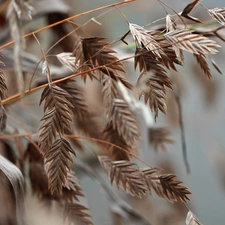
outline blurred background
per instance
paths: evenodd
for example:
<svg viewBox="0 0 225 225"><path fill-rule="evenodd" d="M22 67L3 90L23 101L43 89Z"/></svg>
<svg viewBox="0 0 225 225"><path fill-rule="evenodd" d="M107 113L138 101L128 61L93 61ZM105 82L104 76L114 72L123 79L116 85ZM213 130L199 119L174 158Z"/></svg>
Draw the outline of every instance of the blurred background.
<svg viewBox="0 0 225 225"><path fill-rule="evenodd" d="M168 151L154 150L149 144L149 135L144 121L140 118L141 130L143 137L139 147L140 151L139 157L152 166L162 168L164 172L176 174L192 192L191 201L188 205L204 225L211 224L223 225L225 218L224 212L225 206L225 90L225 77L218 73L210 63L213 79L209 81L198 67L197 63L191 54L185 53L185 63L184 67L177 66L178 72L169 72L179 91L182 108L188 159L190 165L191 173L187 174L182 156L182 147L177 105L172 91L168 91L168 111L166 116L160 113L155 126L163 126L172 132L170 137L175 143L166 145ZM155 196L147 196L142 200L126 195L122 190L118 191L114 188L115 192L145 218L153 224L160 225L174 225L184 224L187 211L182 205L177 203L171 204ZM115 216L110 209L110 201L101 186L87 175L78 170L77 173L86 197L85 202L89 207L95 225L110 225L117 224ZM119 2L111 0L72 0L59 1L60 7L54 6L48 1L44 1L45 6L40 6L37 19L25 25L25 33L39 28L48 23L46 13L41 14L46 6L47 15L51 10L63 14L74 15L108 4ZM143 26L166 16L164 9L156 0L138 0L132 3L119 7L130 22ZM89 34L106 37L110 42L124 35L128 30L128 25L118 10L114 9L96 20L102 25L91 23L85 27ZM54 36L57 31L57 26L55 31L49 30L38 35L44 49L48 49L55 40ZM225 75L225 44L220 40L216 39L222 47L217 55L211 56ZM44 215L38 206L34 204L35 199L27 201L31 224L39 224L40 216L33 214L39 210ZM173 8L176 12L180 12L191 1L187 0L163 0L166 4ZM29 126L37 133L38 122L41 117L33 118L32 113L39 112L42 116L42 110L35 103L32 109L28 108L32 122ZM203 22L211 19L205 9L198 5L192 12L192 16L197 17ZM125 77L134 84L137 78L137 74L133 69L133 62L128 60L125 64L128 72ZM98 86L87 83L90 87L87 98L97 114L98 103L93 102L92 93L98 94ZM224 0L201 0L202 4L209 8L225 7ZM90 160L91 164L101 175L109 183L98 162L87 154L79 157ZM75 22L80 25L99 15L104 11L99 11L76 19ZM25 107L18 105L12 109L11 115L23 122L24 118L20 109ZM120 54L131 54L123 43L115 46L115 50L124 49ZM41 56L40 51L36 52L37 46L33 48L29 38L27 44L31 53L35 52L37 57ZM165 24L165 20L163 19L147 27L150 28L159 24ZM31 95L27 101L35 102L36 96ZM2 44L10 39L1 37ZM168 10L169 14L173 14L172 10ZM69 48L62 51L70 51ZM71 42L71 52L73 47ZM5 52L0 52L3 56ZM12 93L17 92L13 89ZM225 35L222 30L221 34Z"/></svg>

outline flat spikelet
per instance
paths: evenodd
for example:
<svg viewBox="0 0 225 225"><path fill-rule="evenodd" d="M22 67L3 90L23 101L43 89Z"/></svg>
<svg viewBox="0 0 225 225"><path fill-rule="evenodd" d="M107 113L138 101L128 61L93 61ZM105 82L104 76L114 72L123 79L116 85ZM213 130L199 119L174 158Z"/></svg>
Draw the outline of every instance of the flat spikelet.
<svg viewBox="0 0 225 225"><path fill-rule="evenodd" d="M208 9L208 12L211 17L216 20L222 25L225 26L225 8L216 8L212 9Z"/></svg>
<svg viewBox="0 0 225 225"><path fill-rule="evenodd" d="M168 42L180 49L188 51L192 53L198 54L215 54L219 51L215 48L221 47L215 41L208 38L204 36L198 34L194 34L194 33L188 30L173 30L175 31L171 31L165 34L165 38L169 41Z"/></svg>
<svg viewBox="0 0 225 225"><path fill-rule="evenodd" d="M176 180L176 176L172 174L160 174L160 170L156 168L139 168L137 164L126 160L114 161L105 156L98 156L99 160L106 173L110 179L111 183L115 182L118 188L122 187L126 192L131 194L140 198L144 195L148 193L152 194L152 188L158 196L170 202L175 202L179 201L185 203L190 200L188 196L191 193L186 186L184 186L182 181Z"/></svg>

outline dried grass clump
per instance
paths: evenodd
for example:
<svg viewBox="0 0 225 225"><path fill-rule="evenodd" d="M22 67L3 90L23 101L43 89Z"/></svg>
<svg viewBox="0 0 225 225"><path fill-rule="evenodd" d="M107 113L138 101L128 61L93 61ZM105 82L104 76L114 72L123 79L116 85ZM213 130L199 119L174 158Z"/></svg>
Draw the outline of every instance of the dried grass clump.
<svg viewBox="0 0 225 225"><path fill-rule="evenodd" d="M187 195L191 194L187 187L183 186L181 181L176 180L176 176L172 174L160 174L159 169L155 168L145 168L139 169L137 164L127 161L121 160L123 161L111 161L108 157L102 156L104 157L99 157L100 162L110 179L111 183L115 182L118 188L122 187L126 192L131 194L140 198L147 193L151 193L152 188L158 196L162 198L171 202L181 201L185 203L190 200Z"/></svg>
<svg viewBox="0 0 225 225"><path fill-rule="evenodd" d="M139 143L142 137L139 125L139 116L143 116L149 135L149 143L156 149L166 150L166 143L173 143L169 130L163 128L155 128L154 123L161 112L166 115L167 109L167 97L168 89L174 93L179 109L179 119L183 148L184 160L188 166L187 159L184 130L180 100L177 88L172 79L170 71L179 71L179 66L185 67L184 51L191 53L208 80L212 78L211 68L207 59L208 55L217 54L220 46L213 37L225 41L219 32L225 26L225 8L219 8L209 9L198 0L191 1L180 13L172 15L166 12L165 23L158 29L152 22L149 29L130 22L126 19L129 31L110 43L105 37L91 35L84 26L91 22L93 26L101 24L98 20L104 13L95 17L81 25L71 21L72 19L104 9L115 8L126 18L118 6L130 3L135 0L122 1L81 14L69 17L67 10L69 6L62 0L55 1L56 12L50 7L37 6L35 18L42 17L45 13L49 21L56 22L24 36L22 32L24 22L28 19L32 20L32 7L27 0L10 0L5 6L7 10L7 15L0 15L4 18L3 25L9 28L13 39L4 45L0 35L0 48L4 57L4 49L14 44L14 51L4 64L4 58L1 58L0 67L5 65L17 81L17 95L7 96L9 86L6 82L4 69L0 68L0 132L5 132L0 138L8 140L1 142L7 151L6 157L11 159L14 164L0 155L0 181L4 179L8 180L9 190L6 195L15 200L16 204L16 219L19 224L24 224L24 190L31 191L41 200L47 201L50 207L55 202L66 224L80 224L89 225L93 224L90 218L87 207L81 204L80 199L84 194L77 175L73 170L74 166L89 174L101 183L120 215L127 221L137 221L137 224L149 224L140 215L117 199L98 174L82 160L80 164L74 163L77 149L87 154L90 150L94 151L95 161L97 156L111 183L115 183L118 189L122 188L126 193L141 198L154 191L159 197L173 203L178 202L186 206L188 210L186 225L201 225L199 221L186 205L190 200L189 196L192 192L173 174L167 173L163 174L161 169L152 167L137 156L139 150ZM29 93L36 93L33 103L36 107L38 100L43 107L43 115L37 112L34 116L40 121L36 124L31 121L21 122L11 116L12 123L6 123L7 115L17 103L24 106L24 117L29 118L30 114L26 107L33 108L26 101ZM193 8L199 5L203 7L219 27L208 31L197 29L200 23L208 25L191 15ZM53 39L51 43L55 42L48 51L44 50L37 34L46 29L54 28L57 24L59 32L57 40ZM132 59L134 70L138 67L140 72L136 79L136 84L132 84L124 74L128 71L122 62ZM34 37L34 41L38 44L42 57L40 61L29 52L29 46L25 49L25 41L26 37ZM126 59L118 48L117 52L115 46L118 42L128 44L134 51ZM88 96L93 93L93 82L98 87L98 95ZM132 162L133 158L147 165L142 169L137 162ZM221 75L222 73L216 63L211 59L212 64ZM163 1L158 1L163 7L171 9ZM108 156L98 156L102 150ZM37 94L37 90L42 90L41 97ZM12 147L7 146L9 141L13 142ZM48 5L50 1L46 0L44 4ZM35 77L35 72L39 73L39 77ZM99 143L94 146L89 142ZM5 24L7 18L10 24ZM63 66L58 66L58 60ZM189 22L195 23L190 27ZM68 29L65 22L70 24ZM33 74L28 73L32 68ZM42 67L38 65L43 62ZM78 76L83 79L78 80Z"/></svg>

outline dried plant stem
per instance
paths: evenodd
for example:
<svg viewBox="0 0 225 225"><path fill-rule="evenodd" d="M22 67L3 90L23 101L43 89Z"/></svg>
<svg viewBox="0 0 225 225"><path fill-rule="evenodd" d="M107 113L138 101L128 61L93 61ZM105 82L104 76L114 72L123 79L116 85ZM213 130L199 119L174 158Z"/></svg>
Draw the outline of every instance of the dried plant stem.
<svg viewBox="0 0 225 225"><path fill-rule="evenodd" d="M178 109L179 124L181 133L182 150L183 154L183 159L186 169L186 171L189 175L191 171L190 168L190 167L187 156L187 150L185 136L185 130L183 120L182 112L182 108L180 100L180 96L178 92L178 90L174 89L174 95L177 103Z"/></svg>
<svg viewBox="0 0 225 225"><path fill-rule="evenodd" d="M61 20L57 22L41 28L25 35L24 34L23 38L26 38L43 31L58 25L76 18L84 16L91 13L106 9L117 6L127 4L131 2L133 2L136 0L125 0L127 1L123 1L116 3L111 4L97 8L81 13L67 18L63 20ZM12 41L0 46L0 50L5 48L15 43L16 42Z"/></svg>

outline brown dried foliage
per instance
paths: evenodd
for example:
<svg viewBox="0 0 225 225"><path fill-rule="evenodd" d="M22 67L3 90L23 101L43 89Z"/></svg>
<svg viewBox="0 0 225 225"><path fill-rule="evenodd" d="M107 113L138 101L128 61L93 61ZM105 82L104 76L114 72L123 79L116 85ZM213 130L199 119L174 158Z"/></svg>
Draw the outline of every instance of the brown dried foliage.
<svg viewBox="0 0 225 225"><path fill-rule="evenodd" d="M162 186L158 175L160 170L157 168L142 168L141 170L146 183L150 194L152 194L152 188L158 196L162 198L164 198L164 195ZM165 198L166 200L168 199L166 198Z"/></svg>
<svg viewBox="0 0 225 225"><path fill-rule="evenodd" d="M83 91L80 87L75 80L68 80L61 82L58 86L62 88L64 90L70 95L66 97L69 102L73 105L73 109L72 107L71 110L74 116L75 128L76 128L87 135L94 138L100 139L101 137L102 129L95 119L95 118L92 112L90 112L90 107L87 105L85 97ZM83 149L81 144L80 144L79 140L75 139L73 139L74 144L81 150ZM67 129L66 132L70 134L73 131L71 131Z"/></svg>
<svg viewBox="0 0 225 225"><path fill-rule="evenodd" d="M135 147L133 146L129 146L126 142L121 135L119 135L118 131L113 128L112 122L110 123L108 123L104 130L103 135L104 133L104 139L111 143L112 143L115 145L105 145L105 148L108 153L113 160L129 160L131 157L132 156L128 153L131 152L135 152L137 151ZM130 152L121 151L123 150L119 149L116 146L119 146L120 147Z"/></svg>
<svg viewBox="0 0 225 225"><path fill-rule="evenodd" d="M109 116L109 119L103 132L106 140L119 146L122 148L132 152L136 152L136 147L135 147L137 143L140 139L140 135L139 128L136 116L135 115L131 110L128 105L124 100L120 99L114 99L111 108ZM123 152L115 147L116 146L106 146L108 151L114 160L129 160L130 156L127 152Z"/></svg>
<svg viewBox="0 0 225 225"><path fill-rule="evenodd" d="M202 225L202 224L194 214L190 211L189 211L186 218L186 225Z"/></svg>
<svg viewBox="0 0 225 225"><path fill-rule="evenodd" d="M180 15L183 17L185 17L187 19L191 20L195 22L201 23L198 18L193 17L188 14L192 11L192 9L201 1L199 0L194 0L194 1L188 4L183 10Z"/></svg>
<svg viewBox="0 0 225 225"><path fill-rule="evenodd" d="M69 68L72 72L76 72L77 68L74 64L75 58L76 57L72 56L72 53L68 52L63 52L56 55L56 56L59 61L64 65Z"/></svg>
<svg viewBox="0 0 225 225"><path fill-rule="evenodd" d="M159 197L160 197L171 202L175 202L180 201L185 203L190 200L187 195L191 194L187 187L183 186L183 182L176 180L176 176L172 174L160 174L159 169L155 168L145 168L141 169L134 163L127 161L123 160L119 161L111 161L108 157L104 156L103 157L99 156L99 160L110 179L111 183L115 182L118 188L122 187L126 192L138 197L142 197L144 195L148 192L151 194L151 189L153 189Z"/></svg>
<svg viewBox="0 0 225 225"><path fill-rule="evenodd" d="M105 69L100 68L100 72L101 71L107 75L108 75L108 73L113 76L117 70L118 71L125 72L125 71L122 64L114 54L116 53L115 51L109 48L110 44L109 43L104 41L106 39L104 38L96 37L92 37L90 38L84 38L82 41L83 52L85 60L95 67L102 66L106 65ZM107 69L110 72L106 72Z"/></svg>
<svg viewBox="0 0 225 225"><path fill-rule="evenodd" d="M48 178L43 164L35 162L31 162L30 165L29 176L32 188L32 190L36 195L41 197L49 194L48 185Z"/></svg>
<svg viewBox="0 0 225 225"><path fill-rule="evenodd" d="M48 167L47 172L49 180L49 188L53 194L55 192L61 194L62 192L62 187L65 182L69 168L69 161L73 162L70 153L75 154L70 145L66 140L61 137L64 133L65 129L70 129L72 120L71 114L72 114L71 108L74 106L66 98L72 97L66 91L56 85L48 85L44 90L41 97L40 104L45 100L44 107L44 111L48 110L42 119L43 123L40 128L41 132L39 138L39 146L42 152L44 152L45 161L46 165L48 162L50 163ZM57 135L61 136L59 139L55 140Z"/></svg>
<svg viewBox="0 0 225 225"><path fill-rule="evenodd" d="M177 26L176 22L175 21L172 16L168 14L166 18L166 28L167 32L174 31L178 29ZM175 45L171 45L171 47L173 50L177 59L178 63L178 64L183 65L184 61L184 58L182 50Z"/></svg>
<svg viewBox="0 0 225 225"><path fill-rule="evenodd" d="M129 25L130 31L135 41L137 42L138 46L139 47L143 47L150 51L156 56L161 58L161 55L165 54L163 51L163 50L160 45L149 32L149 31L140 26L135 24L129 23Z"/></svg>
<svg viewBox="0 0 225 225"><path fill-rule="evenodd" d="M194 1L187 5L183 10L181 14L182 16L187 15L191 12L194 7L201 1L199 0L194 0Z"/></svg>
<svg viewBox="0 0 225 225"><path fill-rule="evenodd" d="M180 201L185 203L186 202L190 200L187 195L191 194L187 187L183 186L183 182L176 180L176 176L172 174L160 174L159 169L155 168L143 168L142 171L146 181L149 190L153 189L159 197L160 197L171 202L175 202Z"/></svg>
<svg viewBox="0 0 225 225"><path fill-rule="evenodd" d="M74 46L72 56L76 57L75 58L74 67L77 72L79 72L88 71L91 66L90 62L86 62L86 58L85 60L84 56L82 43L82 39L78 36L76 36L76 40ZM92 76L92 72L87 72L82 76L84 80L85 81L88 75L92 80L93 74Z"/></svg>
<svg viewBox="0 0 225 225"><path fill-rule="evenodd" d="M75 154L70 145L65 139L61 138L55 141L50 149L46 152L44 156L46 160L45 164L49 163L47 170L49 188L51 192L52 193L56 192L61 194L62 192L62 188L66 181L67 174L70 169L69 161L73 162L71 155L72 154L76 155Z"/></svg>
<svg viewBox="0 0 225 225"><path fill-rule="evenodd" d="M44 152L48 151L51 147L53 142L56 137L58 131L59 136L60 134L61 136L64 132L65 127L66 129L70 128L70 124L72 121L72 117L71 117L73 105L67 100L68 97L72 97L66 91L56 85L49 85L44 89L40 100L40 104L44 101L45 101L44 106L44 112L46 112L44 116L41 121L44 121L40 128L41 131L39 139L39 143L40 149ZM45 111L48 110L47 112Z"/></svg>
<svg viewBox="0 0 225 225"><path fill-rule="evenodd" d="M48 188L48 178L43 164L39 163L35 162L37 163L31 163L30 165L30 169L29 174L33 192L42 198L51 196L55 199L71 202L71 201L75 200L79 201L78 197L84 197L83 191L80 185L75 173L72 171L67 172L67 177L65 181L65 184L62 185L62 192L61 194L55 193L52 194Z"/></svg>
<svg viewBox="0 0 225 225"><path fill-rule="evenodd" d="M92 80L93 76L92 72L88 72L88 70L91 69L98 68L97 70L102 73L108 76L109 76L115 80L120 80L127 88L131 88L132 86L127 80L117 73L120 72L125 72L123 65L120 61L114 54L116 53L113 49L109 48L110 44L111 43L105 42L105 38L97 37L92 37L88 38L78 39L75 44L74 51L73 49L73 54L75 57L75 67L78 67L78 72L82 71L80 72L87 71L83 76L84 80L86 80L86 76L88 75Z"/></svg>
<svg viewBox="0 0 225 225"><path fill-rule="evenodd" d="M164 174L159 176L164 193L164 194L163 198L167 199L172 202L180 201L182 202L186 202L190 200L187 195L192 193L188 190L188 188L182 185L183 183L182 181L176 180L176 176L172 174Z"/></svg>
<svg viewBox="0 0 225 225"><path fill-rule="evenodd" d="M79 197L85 197L85 196L79 182L77 176L76 178L76 174L72 171L69 171L67 174L67 178L64 185L62 189L63 197L64 200L72 202L75 198L76 201L79 201Z"/></svg>
<svg viewBox="0 0 225 225"><path fill-rule="evenodd" d="M215 8L213 9L208 9L208 12L211 17L216 20L221 24L224 26L225 26L225 8Z"/></svg>
<svg viewBox="0 0 225 225"><path fill-rule="evenodd" d="M89 218L91 217L86 211L89 209L80 204L74 203L67 203L65 204L64 213L64 217L66 221L66 218L69 222L69 224L73 224L88 225L93 225Z"/></svg>
<svg viewBox="0 0 225 225"><path fill-rule="evenodd" d="M72 209L75 210L72 206L79 205L74 201L79 202L79 197L85 197L76 175L74 171L68 171L66 177L64 176L60 179L65 179L65 181L62 185L61 194L59 191L52 193L52 191L48 189L48 184L49 180L44 167L44 161L42 156L37 148L33 144L29 144L25 157L29 161L30 165L29 174L33 192L39 196L43 199L53 199L59 202L60 205L62 205L64 211L69 213L66 216L67 217L68 215L71 220L73 212ZM60 154L65 154L70 160L71 156L67 153L72 149L66 150L64 149L70 147L66 140L62 140L61 147L62 153ZM53 159L55 157L57 158L61 156L56 155L55 150L51 153L49 152L50 156L51 154ZM51 162L46 164L47 169L48 171L52 165ZM82 216L82 213L78 212L73 215ZM78 211L81 211L82 205L80 205L80 208L77 208ZM59 160L60 165L62 160ZM61 173L59 171L59 177ZM71 210L69 208L71 204ZM53 177L55 175L50 175ZM60 140L57 141L60 142ZM61 184L58 185L61 186Z"/></svg>
<svg viewBox="0 0 225 225"><path fill-rule="evenodd" d="M151 167L139 168L137 164L129 161L133 153L137 152L136 144L140 139L140 133L137 119L131 104L126 98L118 81L122 83L131 93L134 87L121 74L126 72L122 63L115 55L116 51L111 48L112 43L107 42L105 38L99 37L82 38L76 34L75 44L72 52L65 52L56 55L60 62L76 74L82 71L84 82L88 76L91 79L96 78L102 85L103 104L106 110L106 124L104 130L99 127L95 120L95 116L86 102L83 91L75 81L68 80L61 82L56 85L51 83L44 89L39 103L44 102L44 110L45 114L41 120L42 124L40 130L38 160L34 154L31 158L27 152L23 159L29 159L30 165L29 175L34 192L43 196L47 196L60 202L64 209L64 215L70 224L74 223L90 225L89 214L85 212L87 208L77 203L84 195L75 173L70 171L70 162L73 162L72 157L75 153L67 140L63 137L65 133L73 134L72 123L74 118L75 127L83 131L91 137L101 139L103 134L105 140L111 143L104 146L111 157L99 157L100 162L110 179L111 183L116 183L117 188L123 188L127 193L140 198L153 190L160 197L171 202L179 201L185 203L189 200L188 195L192 193L172 174L161 174L160 169ZM182 12L173 16L167 14L165 32L151 31L129 22L129 30L137 46L134 58L134 65L135 69L139 66L140 74L137 80L136 89L140 99L143 95L145 102L155 114L155 120L159 110L166 114L166 100L167 88L172 89L172 84L165 69L177 71L176 65L184 65L183 50L191 52L194 56L207 78L211 79L212 75L206 59L206 54L216 54L219 46L215 41L210 39L204 33L200 34L190 30L178 28L175 19L184 17L195 22L200 22L198 18L190 16L191 11L201 1L195 0L185 7ZM165 144L174 142L168 137L169 133L166 129L156 128L150 128L150 143L156 148L166 149ZM21 31L19 24L19 16L30 17L30 5L25 1L14 1L21 13L21 15L10 5L13 17L9 19L12 26L14 22L14 31ZM211 17L216 20L223 26L225 25L225 8L215 8L207 10ZM0 68L0 100L6 97L7 87L4 72ZM6 127L6 113L0 101L0 132ZM186 225L197 225L201 224L190 210L186 221ZM43 73L51 80L49 68L46 59L43 68ZM20 64L20 54L17 47L15 58L22 76L22 68ZM21 32L17 32L19 37L14 44L18 47L23 43ZM211 32L224 41L218 33L221 27ZM78 141L74 140L74 144L79 148L84 148ZM214 62L214 67L222 74ZM24 147L20 152L26 152ZM0 60L0 66L4 65Z"/></svg>
<svg viewBox="0 0 225 225"><path fill-rule="evenodd" d="M2 69L0 67L0 96L1 100L2 100L6 98L7 88L6 82L5 75ZM0 66L5 66L5 65L0 59ZM1 54L0 57L1 59Z"/></svg>
<svg viewBox="0 0 225 225"><path fill-rule="evenodd" d="M129 106L122 98L117 82L108 76L105 75L102 80L103 90L102 88L103 99L103 103L106 109L106 116L108 117L108 121L103 132L104 136L104 139L127 150L132 152L136 152L136 143L140 140L140 136L139 127L137 119L135 115L131 110ZM107 152L109 153L114 160L130 160L130 155L126 152L121 151L113 145L110 146L106 145Z"/></svg>
<svg viewBox="0 0 225 225"><path fill-rule="evenodd" d="M178 29L177 28L176 22L175 21L171 15L169 14L167 14L166 19L166 28L167 32L174 30Z"/></svg>
<svg viewBox="0 0 225 225"><path fill-rule="evenodd" d="M124 190L134 196L136 196L140 198L144 195L147 190L143 177L138 168L135 168L137 164L126 161L113 161L111 165L110 178L112 184L114 180L118 188L122 186Z"/></svg>
<svg viewBox="0 0 225 225"><path fill-rule="evenodd" d="M177 71L175 64L182 65L183 60L183 54L181 50L180 51L179 55L177 55L175 50L174 50L173 46L166 41L165 37L160 37L159 34L155 34L155 41L156 39L162 48L165 54L160 56L162 57L156 57L157 60L164 66L168 69L172 69L176 71Z"/></svg>
<svg viewBox="0 0 225 225"><path fill-rule="evenodd" d="M67 80L60 83L59 86L60 87L68 93L70 95L64 96L66 97L68 101L70 101L73 106L72 109L71 109L74 115L77 119L81 119L81 118L85 117L85 115L89 114L89 110L87 104L86 104L83 92L79 86L78 86L76 81L74 80Z"/></svg>
<svg viewBox="0 0 225 225"><path fill-rule="evenodd" d="M155 58L153 54L145 49L144 48L140 49L137 48L136 52L135 61L135 68L136 68L138 64L141 72L142 72L139 77L137 83L137 87L139 87L139 96L140 98L143 94L146 105L148 101L151 110L155 112L155 119L158 115L158 110L162 111L165 115L166 111L166 87L168 87L172 89L172 84L166 73L166 72L162 67L160 62Z"/></svg>
<svg viewBox="0 0 225 225"><path fill-rule="evenodd" d="M104 168L109 176L111 183L115 182L118 188L118 190L121 186L126 192L134 196L136 196L140 198L144 195L147 190L146 185L143 178L141 173L138 168L136 164L128 161L123 160L119 161L114 161L110 160L106 157L100 157L99 155L99 159L102 164L105 165ZM105 161L106 159L106 163L101 161ZM110 164L110 166L107 165Z"/></svg>
<svg viewBox="0 0 225 225"><path fill-rule="evenodd" d="M164 35L168 42L180 49L188 51L192 53L199 54L215 54L219 51L215 48L221 47L215 41L208 38L204 36L198 34L194 34L192 31L188 30L176 30L168 32Z"/></svg>
<svg viewBox="0 0 225 225"><path fill-rule="evenodd" d="M0 67L0 132L3 132L5 130L6 126L7 117L6 112L1 102L2 100L6 98L7 89L7 85L6 82L5 75L2 69ZM0 59L0 66L5 66L5 65ZM1 54L0 57L1 59Z"/></svg>
<svg viewBox="0 0 225 225"><path fill-rule="evenodd" d="M3 132L4 131L6 127L7 115L5 110L2 104L0 104L0 132Z"/></svg>
<svg viewBox="0 0 225 225"><path fill-rule="evenodd" d="M171 133L168 129L164 128L150 128L149 131L149 141L150 145L152 145L155 150L158 150L159 148L165 151L167 150L166 145L168 143L172 144L173 142L173 140L169 137L171 134Z"/></svg>
<svg viewBox="0 0 225 225"><path fill-rule="evenodd" d="M140 141L140 136L139 127L137 119L135 115L131 110L127 103L123 100L119 99L114 99L113 105L109 116L109 120L112 125L113 129L118 131L118 134L124 139L127 144L127 145L131 146L135 144L139 139Z"/></svg>
<svg viewBox="0 0 225 225"><path fill-rule="evenodd" d="M212 77L211 71L208 64L206 60L206 56L203 54L193 54L198 64L204 73L206 77L210 80Z"/></svg>
<svg viewBox="0 0 225 225"><path fill-rule="evenodd" d="M116 99L121 98L121 97L120 93L118 89L117 82L108 76L104 75L106 76L103 76L102 83L103 87L102 90L103 100L103 104L106 110L106 115L109 116L113 103L114 99Z"/></svg>

